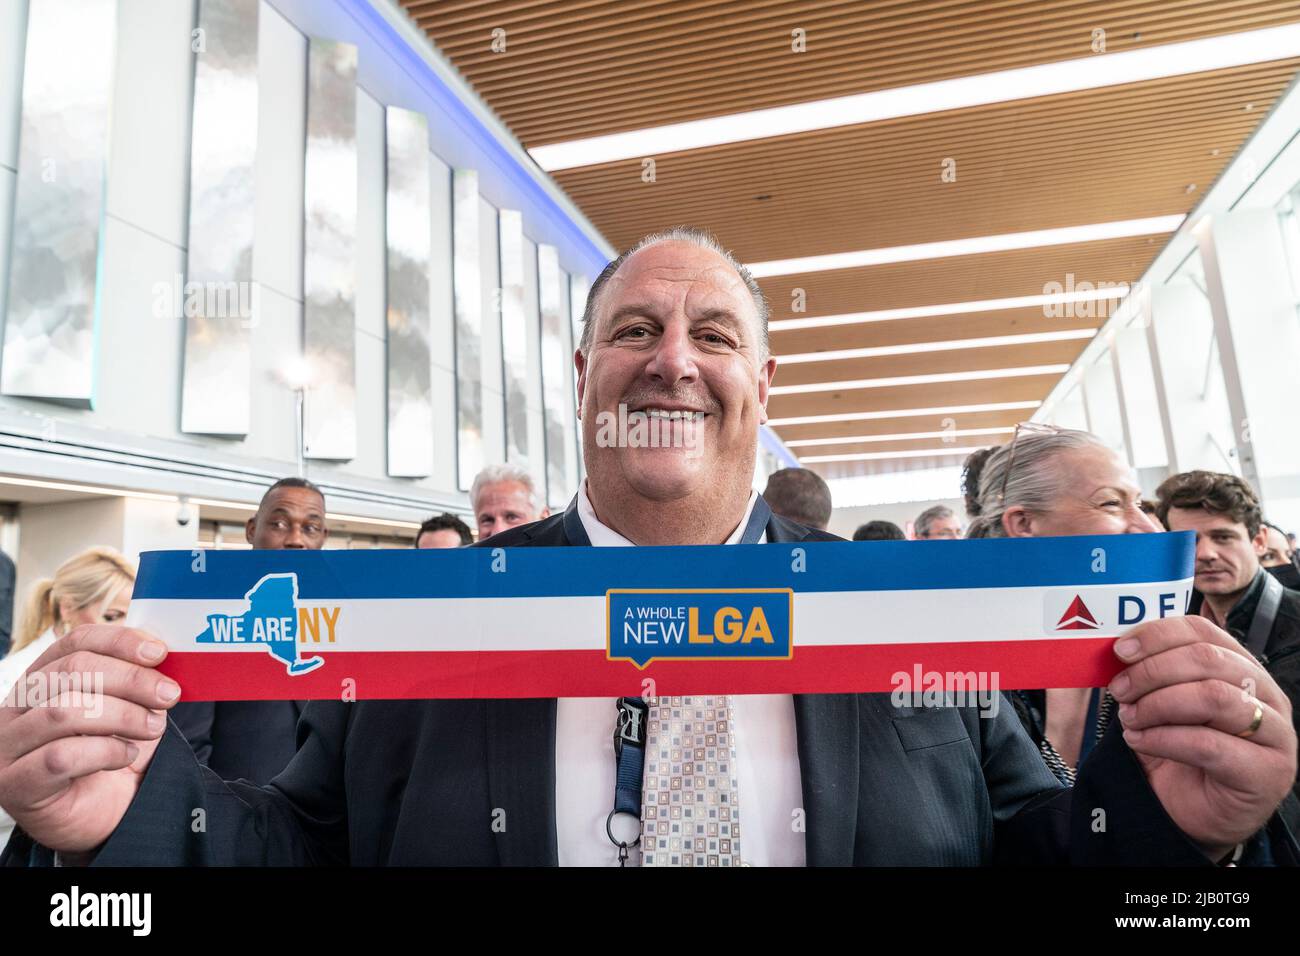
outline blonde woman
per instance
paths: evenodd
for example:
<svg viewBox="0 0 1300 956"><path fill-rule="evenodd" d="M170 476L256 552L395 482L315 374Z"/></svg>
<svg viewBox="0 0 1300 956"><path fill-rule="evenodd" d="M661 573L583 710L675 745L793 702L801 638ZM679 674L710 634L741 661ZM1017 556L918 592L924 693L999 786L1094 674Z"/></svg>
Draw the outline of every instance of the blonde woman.
<svg viewBox="0 0 1300 956"><path fill-rule="evenodd" d="M58 568L53 578L40 580L32 589L9 653L0 663L0 702L4 699L21 676L58 637L83 624L120 623L126 614L135 581L135 566L119 552L105 547L95 547L77 554ZM15 822L0 808L0 851L8 841Z"/></svg>
<svg viewBox="0 0 1300 956"><path fill-rule="evenodd" d="M84 624L119 623L126 615L135 579L135 567L126 557L111 548L95 547L75 555L58 568L53 578L40 580L33 588L14 636L10 652L0 663L0 699L7 695L20 676L59 637Z"/></svg>

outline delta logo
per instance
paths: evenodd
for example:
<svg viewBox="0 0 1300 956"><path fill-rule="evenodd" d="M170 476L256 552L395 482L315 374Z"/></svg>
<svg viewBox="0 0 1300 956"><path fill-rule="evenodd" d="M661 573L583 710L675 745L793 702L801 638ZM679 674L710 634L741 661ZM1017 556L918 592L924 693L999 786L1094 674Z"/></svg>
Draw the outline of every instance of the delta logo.
<svg viewBox="0 0 1300 956"><path fill-rule="evenodd" d="M773 661L793 658L793 592L790 588L752 589L612 589L607 592L607 659L629 661L641 670L656 660Z"/></svg>
<svg viewBox="0 0 1300 956"><path fill-rule="evenodd" d="M264 646L270 655L285 666L288 675L297 676L311 672L325 663L321 656L305 656L302 644L319 645L324 637L326 643L335 644L340 607L302 607L298 601L298 582L296 573L275 573L265 575L244 595L249 608L238 615L207 614L208 626L195 639L198 644L250 644Z"/></svg>
<svg viewBox="0 0 1300 956"><path fill-rule="evenodd" d="M1187 587L1176 590L1139 588L1096 588L1085 590L1051 591L1045 596L1043 625L1049 633L1103 631L1112 634L1150 619L1184 615L1190 603L1191 589Z"/></svg>
<svg viewBox="0 0 1300 956"><path fill-rule="evenodd" d="M1087 607L1080 596L1076 595L1055 627L1059 630L1078 630L1099 629L1100 624Z"/></svg>

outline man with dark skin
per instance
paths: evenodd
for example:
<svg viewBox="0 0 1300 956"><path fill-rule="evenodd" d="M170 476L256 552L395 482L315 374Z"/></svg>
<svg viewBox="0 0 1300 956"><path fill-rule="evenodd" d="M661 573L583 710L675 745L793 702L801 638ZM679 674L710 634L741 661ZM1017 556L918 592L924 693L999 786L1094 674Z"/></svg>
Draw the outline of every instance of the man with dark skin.
<svg viewBox="0 0 1300 956"><path fill-rule="evenodd" d="M296 729L303 701L225 701L221 702L179 702L171 712L173 719L193 748L198 761L228 779L246 779L265 784L283 769L296 750ZM284 478L273 484L264 495L255 514L246 522L246 538L253 548L266 550L321 549L327 537L324 495L315 485L303 478Z"/></svg>
<svg viewBox="0 0 1300 956"><path fill-rule="evenodd" d="M324 545L328 532L325 520L325 504L323 494L316 486L304 479L285 478L275 483L263 496L257 512L246 522L246 540L256 549L321 549Z"/></svg>

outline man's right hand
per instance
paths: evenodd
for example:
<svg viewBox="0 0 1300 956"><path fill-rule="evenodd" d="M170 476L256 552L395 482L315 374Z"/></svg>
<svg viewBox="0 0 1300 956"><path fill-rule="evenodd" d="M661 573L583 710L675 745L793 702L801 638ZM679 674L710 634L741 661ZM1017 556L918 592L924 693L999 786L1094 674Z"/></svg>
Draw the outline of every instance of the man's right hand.
<svg viewBox="0 0 1300 956"><path fill-rule="evenodd" d="M105 842L125 815L166 727L166 711L179 700L180 686L154 669L166 656L167 646L144 632L118 625L81 626L55 642L22 676L0 708L0 805L13 817L19 827L40 844L66 854L89 853Z"/></svg>

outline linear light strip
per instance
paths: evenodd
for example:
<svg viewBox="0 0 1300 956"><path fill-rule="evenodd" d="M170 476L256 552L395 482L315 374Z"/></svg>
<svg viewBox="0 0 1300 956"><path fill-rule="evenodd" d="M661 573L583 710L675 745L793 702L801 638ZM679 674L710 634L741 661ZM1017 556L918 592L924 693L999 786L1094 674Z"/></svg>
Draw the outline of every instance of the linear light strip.
<svg viewBox="0 0 1300 956"><path fill-rule="evenodd" d="M944 351L1004 346L1013 346L1072 340L1091 339L1096 332L1095 327L1060 331L974 338L828 351L777 356L778 364L784 365Z"/></svg>
<svg viewBox="0 0 1300 956"><path fill-rule="evenodd" d="M957 239L745 264L751 275L759 279L779 275L802 274L950 257L1036 248L1175 232L1186 216L1172 215Z"/></svg>
<svg viewBox="0 0 1300 956"><path fill-rule="evenodd" d="M150 500L177 502L178 496L113 488L43 480L0 476L0 484L15 486L39 488L53 490Z"/></svg>
<svg viewBox="0 0 1300 956"><path fill-rule="evenodd" d="M865 389L906 385L928 384L1045 375L1061 375L1071 367L1068 363L1036 366L890 377L882 378L812 383L804 385L775 386L770 389L770 395L783 395L846 390Z"/></svg>
<svg viewBox="0 0 1300 956"><path fill-rule="evenodd" d="M4 476L0 476L0 485L19 486L97 495L179 503L182 496L171 494L145 492L119 488ZM327 512L326 519L348 522L387 526L406 529L420 528L419 522L413 522L383 519ZM188 502L192 505L235 509L255 513L259 505L247 503L203 498L189 497Z"/></svg>
<svg viewBox="0 0 1300 956"><path fill-rule="evenodd" d="M865 312L772 321L768 324L770 332L930 317L988 312L1025 308L1061 305L1123 298L1130 290L1126 283L1113 284L1101 283L1104 288L1076 290L1068 292L941 304Z"/></svg>
<svg viewBox="0 0 1300 956"><path fill-rule="evenodd" d="M874 443L932 438L942 439L951 437L1008 434L1015 432L1013 427L991 427L985 428L943 430L879 435L815 438L784 441L789 448L799 447L863 443Z"/></svg>
<svg viewBox="0 0 1300 956"><path fill-rule="evenodd" d="M820 463L876 460L968 455L981 449L980 447L945 448L890 452L874 452L839 455L828 455L800 457L801 463Z"/></svg>
<svg viewBox="0 0 1300 956"><path fill-rule="evenodd" d="M914 417L924 417L946 415L1036 409L1042 404L1038 400L1000 403L984 403L923 408L842 413L770 419L767 423L770 427L777 427Z"/></svg>
<svg viewBox="0 0 1300 956"><path fill-rule="evenodd" d="M528 150L535 161L547 172L739 142L1078 91L1101 88L1270 61L1300 55L1300 23L1279 26L981 74L793 104L556 143Z"/></svg>

